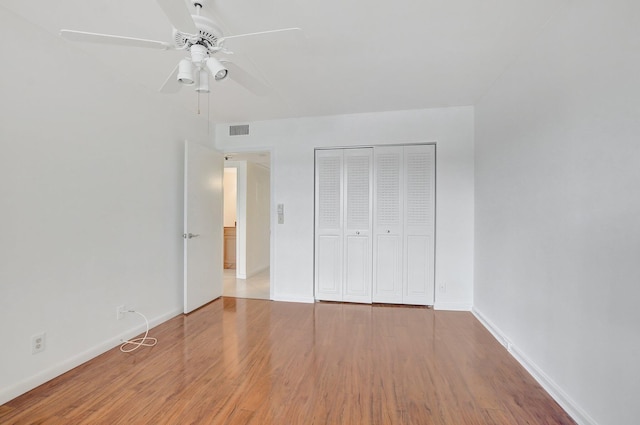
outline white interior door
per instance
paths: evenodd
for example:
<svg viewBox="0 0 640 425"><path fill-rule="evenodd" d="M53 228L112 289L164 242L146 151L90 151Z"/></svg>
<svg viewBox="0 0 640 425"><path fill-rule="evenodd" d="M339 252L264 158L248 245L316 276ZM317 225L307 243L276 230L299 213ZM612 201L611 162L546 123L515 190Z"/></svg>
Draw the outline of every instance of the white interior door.
<svg viewBox="0 0 640 425"><path fill-rule="evenodd" d="M371 148L344 149L344 206L344 277L343 300L348 302L371 303L371 288L372 284L371 275L372 249L371 239L372 217L372 174L373 170L372 161L373 157Z"/></svg>
<svg viewBox="0 0 640 425"><path fill-rule="evenodd" d="M315 296L317 300L334 301L343 301L343 291L343 219L343 180L342 176L343 166L343 150L321 150L316 152L315 177L315 203L316 207L315 224L316 233L315 238Z"/></svg>
<svg viewBox="0 0 640 425"><path fill-rule="evenodd" d="M435 145L421 145L419 146L405 146L404 151L404 169L405 185L404 218L405 231L404 246L404 268L405 272L403 286L403 304L434 305L434 258L435 247L434 243L435 215Z"/></svg>
<svg viewBox="0 0 640 425"><path fill-rule="evenodd" d="M186 141L185 146L185 163L184 236L184 313L188 313L217 298L222 295L223 281L223 182L224 162L222 154L210 148Z"/></svg>
<svg viewBox="0 0 640 425"><path fill-rule="evenodd" d="M403 146L387 146L385 147L376 147L374 151L375 164L374 169L374 202L375 208L373 245L374 249L373 284L373 301L385 303L402 303L403 268L403 209L404 201L403 162Z"/></svg>

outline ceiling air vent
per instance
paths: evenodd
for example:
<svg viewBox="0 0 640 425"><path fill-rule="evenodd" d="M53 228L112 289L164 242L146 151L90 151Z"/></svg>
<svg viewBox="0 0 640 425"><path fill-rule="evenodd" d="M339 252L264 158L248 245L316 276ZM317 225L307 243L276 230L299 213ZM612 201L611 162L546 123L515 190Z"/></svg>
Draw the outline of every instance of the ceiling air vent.
<svg viewBox="0 0 640 425"><path fill-rule="evenodd" d="M249 125L233 125L229 127L229 136L247 135L249 134Z"/></svg>

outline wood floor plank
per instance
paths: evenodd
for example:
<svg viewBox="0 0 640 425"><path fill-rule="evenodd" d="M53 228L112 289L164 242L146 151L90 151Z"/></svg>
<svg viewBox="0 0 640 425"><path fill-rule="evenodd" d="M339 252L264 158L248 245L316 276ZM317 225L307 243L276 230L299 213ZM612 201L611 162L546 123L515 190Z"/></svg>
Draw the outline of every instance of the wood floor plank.
<svg viewBox="0 0 640 425"><path fill-rule="evenodd" d="M203 424L222 425L319 424L514 425L576 424L563 411L470 313L433 311L425 308L329 303L303 304L224 298L190 314L177 317L153 329L150 333L159 340L158 345L126 354L114 349L0 407L0 424Z"/></svg>

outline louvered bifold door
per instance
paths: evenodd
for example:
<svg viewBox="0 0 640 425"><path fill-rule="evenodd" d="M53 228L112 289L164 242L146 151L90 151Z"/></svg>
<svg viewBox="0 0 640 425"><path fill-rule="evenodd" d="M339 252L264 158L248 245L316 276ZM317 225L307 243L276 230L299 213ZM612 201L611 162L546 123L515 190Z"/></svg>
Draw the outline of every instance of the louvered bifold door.
<svg viewBox="0 0 640 425"><path fill-rule="evenodd" d="M343 228L343 150L320 150L316 152L315 163L315 273L314 279L315 285L315 298L319 300L336 301L342 301L343 293L343 241L344 237Z"/></svg>
<svg viewBox="0 0 640 425"><path fill-rule="evenodd" d="M391 147L375 147L374 152L374 213L373 248L373 302L386 303L402 303L403 253L403 183L402 179L403 149L400 145Z"/></svg>
<svg viewBox="0 0 640 425"><path fill-rule="evenodd" d="M344 279L343 300L348 302L371 303L372 274L371 270L372 256L372 191L373 151L370 147L360 149L344 149L344 202L345 206L344 247Z"/></svg>
<svg viewBox="0 0 640 425"><path fill-rule="evenodd" d="M403 300L404 304L434 305L434 269L435 179L435 145L404 146L404 180L405 184L404 215L404 261Z"/></svg>

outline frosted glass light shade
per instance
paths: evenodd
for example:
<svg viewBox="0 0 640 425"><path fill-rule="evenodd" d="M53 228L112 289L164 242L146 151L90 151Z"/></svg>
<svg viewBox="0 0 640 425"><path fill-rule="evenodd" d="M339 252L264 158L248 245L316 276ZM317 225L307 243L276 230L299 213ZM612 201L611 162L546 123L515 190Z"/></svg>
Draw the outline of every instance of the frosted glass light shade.
<svg viewBox="0 0 640 425"><path fill-rule="evenodd" d="M214 58L211 57L207 59L206 64L213 76L216 81L219 81L227 77L228 71L221 62Z"/></svg>
<svg viewBox="0 0 640 425"><path fill-rule="evenodd" d="M198 70L198 80L196 88L196 91L200 93L209 93L208 74L207 70L203 68L202 68Z"/></svg>
<svg viewBox="0 0 640 425"><path fill-rule="evenodd" d="M186 85L190 85L194 84L193 70L193 66L192 62L187 59L182 59L179 63L179 67L178 71L177 80L181 83Z"/></svg>

